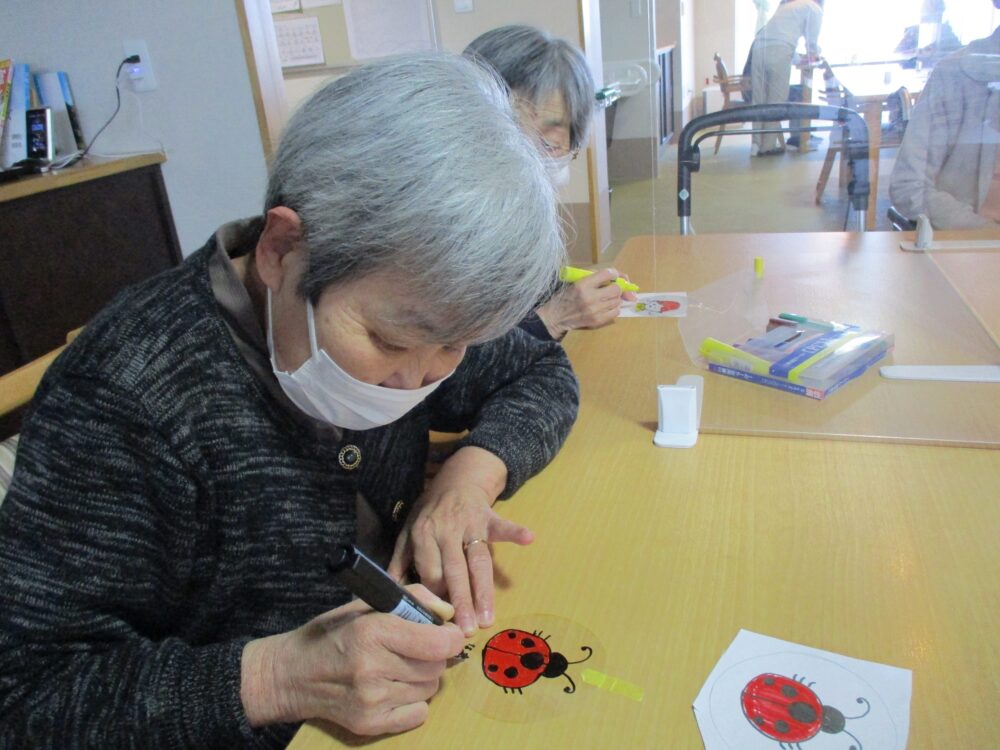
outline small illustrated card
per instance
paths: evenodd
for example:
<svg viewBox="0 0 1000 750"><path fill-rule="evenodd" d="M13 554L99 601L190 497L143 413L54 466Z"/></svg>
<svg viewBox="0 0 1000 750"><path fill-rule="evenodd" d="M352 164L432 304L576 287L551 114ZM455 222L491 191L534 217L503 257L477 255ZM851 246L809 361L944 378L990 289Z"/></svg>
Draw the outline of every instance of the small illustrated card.
<svg viewBox="0 0 1000 750"><path fill-rule="evenodd" d="M683 292L651 292L637 294L637 299L633 301L623 301L620 308L619 317L684 317L687 312L687 294Z"/></svg>
<svg viewBox="0 0 1000 750"><path fill-rule="evenodd" d="M865 661L741 630L710 674L692 706L707 750L729 749L736 750L906 750L913 676L910 670Z"/></svg>

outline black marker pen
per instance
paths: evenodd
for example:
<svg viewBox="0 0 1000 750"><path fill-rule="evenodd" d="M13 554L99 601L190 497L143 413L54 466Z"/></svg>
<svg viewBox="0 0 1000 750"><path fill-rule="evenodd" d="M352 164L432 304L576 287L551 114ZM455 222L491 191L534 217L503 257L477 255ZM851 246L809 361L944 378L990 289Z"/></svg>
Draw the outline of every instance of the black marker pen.
<svg viewBox="0 0 1000 750"><path fill-rule="evenodd" d="M327 560L327 568L347 588L356 596L377 611L392 614L409 621L424 624L443 625L443 620L419 603L383 570L360 551L352 545L338 545Z"/></svg>

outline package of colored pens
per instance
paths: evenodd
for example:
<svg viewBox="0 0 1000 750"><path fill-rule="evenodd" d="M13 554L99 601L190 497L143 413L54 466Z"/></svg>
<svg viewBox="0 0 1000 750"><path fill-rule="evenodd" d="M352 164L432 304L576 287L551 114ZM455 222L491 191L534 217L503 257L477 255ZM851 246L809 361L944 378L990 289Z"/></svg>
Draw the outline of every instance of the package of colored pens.
<svg viewBox="0 0 1000 750"><path fill-rule="evenodd" d="M873 364L884 357L893 345L893 334L882 331L866 330L856 325L816 319L793 313L781 313L776 317L770 318L760 332L737 340L724 341L710 336L701 339L697 357L710 371L816 399L823 399L851 380L859 376Z"/></svg>

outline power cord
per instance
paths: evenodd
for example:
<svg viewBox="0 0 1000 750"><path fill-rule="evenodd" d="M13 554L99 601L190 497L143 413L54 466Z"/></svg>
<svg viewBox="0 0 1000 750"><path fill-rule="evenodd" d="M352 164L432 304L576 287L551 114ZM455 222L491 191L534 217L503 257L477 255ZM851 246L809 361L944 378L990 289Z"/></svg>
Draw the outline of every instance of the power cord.
<svg viewBox="0 0 1000 750"><path fill-rule="evenodd" d="M85 157L89 152L98 138L110 124L120 111L121 104L120 81L120 75L121 71L125 65L138 63L142 60L139 55L132 55L121 61L116 72L115 79L116 106L114 111L106 123L101 127L81 154L81 158Z"/></svg>
<svg viewBox="0 0 1000 750"><path fill-rule="evenodd" d="M72 165L87 156L97 139L111 123L120 111L121 105L120 74L125 65L138 63L142 60L139 55L132 55L122 60L117 69L115 79L116 106L111 116L97 132L83 150L76 153L61 162L51 165L52 169L61 169Z"/></svg>

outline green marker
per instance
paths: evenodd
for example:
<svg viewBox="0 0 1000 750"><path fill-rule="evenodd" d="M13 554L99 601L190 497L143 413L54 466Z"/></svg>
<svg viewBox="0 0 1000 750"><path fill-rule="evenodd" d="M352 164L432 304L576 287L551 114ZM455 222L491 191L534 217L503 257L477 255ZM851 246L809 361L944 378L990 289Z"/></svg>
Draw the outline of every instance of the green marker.
<svg viewBox="0 0 1000 750"><path fill-rule="evenodd" d="M800 324L807 325L820 330L837 330L834 324L824 321L813 320L803 316L791 313L781 312L778 317L781 319L792 321Z"/></svg>

